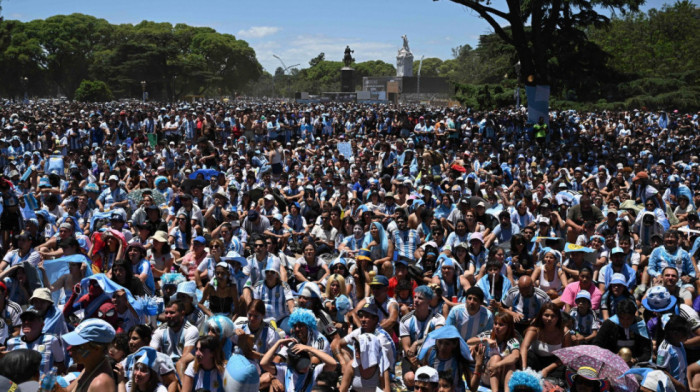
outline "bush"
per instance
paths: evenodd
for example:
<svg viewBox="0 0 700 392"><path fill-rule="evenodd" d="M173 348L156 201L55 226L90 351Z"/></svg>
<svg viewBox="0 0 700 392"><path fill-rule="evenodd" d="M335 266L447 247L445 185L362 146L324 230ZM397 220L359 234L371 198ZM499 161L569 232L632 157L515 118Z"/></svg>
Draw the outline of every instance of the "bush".
<svg viewBox="0 0 700 392"><path fill-rule="evenodd" d="M113 100L113 95L106 83L98 80L97 81L83 80L75 92L74 99L81 102L104 102Z"/></svg>

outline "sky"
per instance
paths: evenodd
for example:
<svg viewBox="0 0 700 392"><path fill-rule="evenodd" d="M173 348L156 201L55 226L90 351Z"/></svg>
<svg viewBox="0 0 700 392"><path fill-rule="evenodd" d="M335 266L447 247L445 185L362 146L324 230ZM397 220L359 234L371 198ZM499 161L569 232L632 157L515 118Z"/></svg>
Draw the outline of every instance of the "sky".
<svg viewBox="0 0 700 392"><path fill-rule="evenodd" d="M282 63L272 55L277 55L287 67L307 68L310 59L324 51L326 60L341 61L347 44L353 50L356 61L381 60L396 66L396 55L402 44L402 35L407 35L414 59L437 57L444 60L452 57L452 49L466 43L476 48L479 35L491 33L490 26L473 11L447 0L352 0L348 1L328 0L202 0L196 1L174 0L120 0L114 1L90 0L1 0L2 14L6 19L25 21L41 19L60 14L82 13L104 19L113 24L131 23L136 24L144 20L159 22L182 23L194 26L207 26L244 40L255 50L258 60L267 72L273 73ZM642 9L661 8L665 0L648 0ZM504 4L504 0L494 0L493 6Z"/></svg>

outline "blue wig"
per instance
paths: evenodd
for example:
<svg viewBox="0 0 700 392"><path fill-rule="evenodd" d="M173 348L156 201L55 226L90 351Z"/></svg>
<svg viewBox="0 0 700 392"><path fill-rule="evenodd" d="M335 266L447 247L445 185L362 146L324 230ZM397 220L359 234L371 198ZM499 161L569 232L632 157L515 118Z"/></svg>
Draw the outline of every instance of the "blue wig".
<svg viewBox="0 0 700 392"><path fill-rule="evenodd" d="M530 369L522 371L517 371L513 373L508 384L510 390L512 390L518 386L524 386L530 388L534 392L542 392L543 390L540 380L541 380L540 376L537 373Z"/></svg>
<svg viewBox="0 0 700 392"><path fill-rule="evenodd" d="M419 294L424 298L427 300L432 300L434 296L434 292L426 285L421 285L414 290L414 294Z"/></svg>
<svg viewBox="0 0 700 392"><path fill-rule="evenodd" d="M311 330L316 330L317 325L317 321L315 316L310 310L306 309L297 309L290 315L289 322L289 326L292 327L297 324L301 323L307 326Z"/></svg>

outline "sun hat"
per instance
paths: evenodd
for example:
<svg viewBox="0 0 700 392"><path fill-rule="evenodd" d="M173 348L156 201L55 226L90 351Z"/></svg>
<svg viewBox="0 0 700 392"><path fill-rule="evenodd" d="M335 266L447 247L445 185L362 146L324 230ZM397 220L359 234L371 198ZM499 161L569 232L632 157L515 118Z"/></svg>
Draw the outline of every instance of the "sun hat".
<svg viewBox="0 0 700 392"><path fill-rule="evenodd" d="M168 241L167 233L164 231L160 230L158 231L157 231L150 237L154 240L163 243L167 243Z"/></svg>
<svg viewBox="0 0 700 392"><path fill-rule="evenodd" d="M654 312L663 312L673 308L676 304L677 298L671 295L667 289L663 286L653 286L648 292L646 296L642 301L643 306L648 310Z"/></svg>
<svg viewBox="0 0 700 392"><path fill-rule="evenodd" d="M48 301L52 303L53 304L54 302L51 296L50 290L47 288L38 288L34 290L32 295L30 299L29 298L29 302L30 304L32 300L36 299Z"/></svg>
<svg viewBox="0 0 700 392"><path fill-rule="evenodd" d="M62 335L62 339L70 346L78 346L89 342L105 344L111 343L114 339L116 333L112 325L101 319L93 318L85 320L77 326L73 332Z"/></svg>
<svg viewBox="0 0 700 392"><path fill-rule="evenodd" d="M598 378L598 371L590 366L582 366L575 372L567 369L566 376L567 382L571 387L576 383L579 378L598 383L598 390L610 390L610 386L608 381Z"/></svg>

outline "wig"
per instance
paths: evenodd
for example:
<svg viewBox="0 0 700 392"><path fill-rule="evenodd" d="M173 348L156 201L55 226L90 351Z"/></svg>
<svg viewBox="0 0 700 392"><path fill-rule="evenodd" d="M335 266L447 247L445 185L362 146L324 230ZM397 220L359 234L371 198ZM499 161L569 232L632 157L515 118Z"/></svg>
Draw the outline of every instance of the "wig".
<svg viewBox="0 0 700 392"><path fill-rule="evenodd" d="M290 328L299 323L305 324L310 330L316 330L317 325L317 321L314 315L311 310L305 309L297 309L290 315L289 322Z"/></svg>

